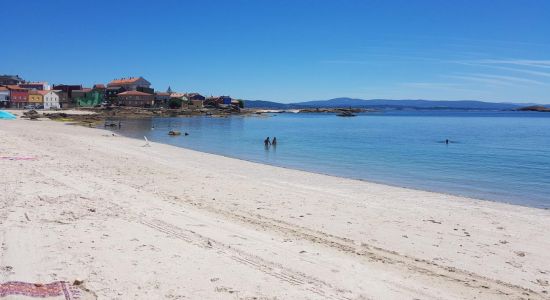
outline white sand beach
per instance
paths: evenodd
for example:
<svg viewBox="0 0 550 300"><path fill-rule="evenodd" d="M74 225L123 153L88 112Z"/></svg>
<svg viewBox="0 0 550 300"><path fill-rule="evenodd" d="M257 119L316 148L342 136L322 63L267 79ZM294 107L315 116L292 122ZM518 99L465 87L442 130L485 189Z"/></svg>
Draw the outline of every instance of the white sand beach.
<svg viewBox="0 0 550 300"><path fill-rule="evenodd" d="M0 281L42 282L83 280L85 287L99 299L550 299L550 211L395 187L275 167L153 143L143 148L144 141L117 136L106 130L80 127L47 120L0 120Z"/></svg>

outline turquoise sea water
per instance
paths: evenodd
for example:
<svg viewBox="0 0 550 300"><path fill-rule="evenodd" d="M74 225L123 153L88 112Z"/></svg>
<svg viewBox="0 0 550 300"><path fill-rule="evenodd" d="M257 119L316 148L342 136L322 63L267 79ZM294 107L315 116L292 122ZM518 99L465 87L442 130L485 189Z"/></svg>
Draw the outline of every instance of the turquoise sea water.
<svg viewBox="0 0 550 300"><path fill-rule="evenodd" d="M221 155L280 166L382 183L543 208L550 208L550 113L522 112L448 112L444 111L410 112L392 112L363 114L352 118L344 118L329 114L279 114L268 117L237 117L223 118L201 117L177 118L157 118L123 121L121 130L115 129L121 134L142 139L146 135L149 140ZM278 146L264 149L263 141L267 136L277 136ZM187 132L190 136L168 136L167 132L172 129ZM444 139L449 139L451 144L444 144Z"/></svg>

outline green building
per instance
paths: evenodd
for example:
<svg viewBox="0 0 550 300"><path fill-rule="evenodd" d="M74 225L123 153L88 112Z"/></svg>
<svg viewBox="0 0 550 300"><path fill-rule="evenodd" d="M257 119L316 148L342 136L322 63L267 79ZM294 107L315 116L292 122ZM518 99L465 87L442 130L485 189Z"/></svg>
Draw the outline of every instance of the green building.
<svg viewBox="0 0 550 300"><path fill-rule="evenodd" d="M99 105L103 102L103 95L100 91L94 90L90 90L92 91L81 92L83 93L78 93L74 97L78 107L93 107Z"/></svg>

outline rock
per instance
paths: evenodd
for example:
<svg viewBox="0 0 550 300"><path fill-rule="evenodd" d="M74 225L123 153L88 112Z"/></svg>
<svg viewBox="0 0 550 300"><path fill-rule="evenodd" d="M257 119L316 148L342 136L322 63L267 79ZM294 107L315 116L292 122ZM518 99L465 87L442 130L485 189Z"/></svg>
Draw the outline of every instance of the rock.
<svg viewBox="0 0 550 300"><path fill-rule="evenodd" d="M78 286L83 284L84 282L85 281L80 279L76 279L73 281L73 285Z"/></svg>
<svg viewBox="0 0 550 300"><path fill-rule="evenodd" d="M550 108L542 106L536 105L534 106L530 106L519 108L518 107L517 111L529 111L546 112L550 112Z"/></svg>
<svg viewBox="0 0 550 300"><path fill-rule="evenodd" d="M521 257L525 257L526 253L525 255L525 252L521 251L517 251L513 252L518 256Z"/></svg>

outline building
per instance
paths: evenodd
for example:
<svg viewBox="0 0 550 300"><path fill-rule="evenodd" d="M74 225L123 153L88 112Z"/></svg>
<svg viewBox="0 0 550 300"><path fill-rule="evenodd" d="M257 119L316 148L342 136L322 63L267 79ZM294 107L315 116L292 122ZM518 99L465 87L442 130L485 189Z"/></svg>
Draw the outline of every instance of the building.
<svg viewBox="0 0 550 300"><path fill-rule="evenodd" d="M47 82L27 82L19 84L20 87L26 88L30 90L49 90L50 88L50 87Z"/></svg>
<svg viewBox="0 0 550 300"><path fill-rule="evenodd" d="M74 103L71 102L69 96L68 98L68 93L60 90L53 90L56 94L58 96L60 108L65 108L63 109L75 107L74 106Z"/></svg>
<svg viewBox="0 0 550 300"><path fill-rule="evenodd" d="M49 92L48 91L36 90L30 90L28 93L28 104L37 105L43 105L44 103L44 95Z"/></svg>
<svg viewBox="0 0 550 300"><path fill-rule="evenodd" d="M221 102L221 104L227 105L231 105L232 101L232 98L228 96L220 96L219 98Z"/></svg>
<svg viewBox="0 0 550 300"><path fill-rule="evenodd" d="M117 94L117 101L118 105L126 106L143 107L150 107L154 105L155 95L137 91L127 91Z"/></svg>
<svg viewBox="0 0 550 300"><path fill-rule="evenodd" d="M63 92L67 93L69 99L72 99L72 91L76 90L80 90L82 89L82 85L69 85L62 84L58 85L53 85L53 90L63 91Z"/></svg>
<svg viewBox="0 0 550 300"><path fill-rule="evenodd" d="M29 103L28 102L29 91L16 85L7 85L6 87L10 92L10 107L15 108L22 108Z"/></svg>
<svg viewBox="0 0 550 300"><path fill-rule="evenodd" d="M55 91L49 90L43 96L44 105L44 109L57 109L61 108L61 106L59 96Z"/></svg>
<svg viewBox="0 0 550 300"><path fill-rule="evenodd" d="M200 109L204 107L204 101L202 100L188 100L188 108L191 109Z"/></svg>
<svg viewBox="0 0 550 300"><path fill-rule="evenodd" d="M73 100L78 107L94 107L100 105L103 101L103 93L97 90L86 88L85 89L73 91Z"/></svg>
<svg viewBox="0 0 550 300"><path fill-rule="evenodd" d="M103 84L94 84L92 89L99 92L101 96L102 100L102 102L106 100L107 99L106 94L106 86Z"/></svg>
<svg viewBox="0 0 550 300"><path fill-rule="evenodd" d="M210 97L208 98L204 101L204 105L209 106L214 106L216 107L220 105L231 105L232 102L232 98L228 96L219 96L217 97Z"/></svg>
<svg viewBox="0 0 550 300"><path fill-rule="evenodd" d="M137 87L137 89L135 90L142 92L150 94L154 94L154 90L153 88L145 87Z"/></svg>
<svg viewBox="0 0 550 300"><path fill-rule="evenodd" d="M111 104L116 104L117 100L117 95L121 93L126 91L126 89L122 87L116 86L112 87L107 87L105 91L105 99Z"/></svg>
<svg viewBox="0 0 550 300"><path fill-rule="evenodd" d="M76 99L79 98L85 97L87 95L85 94L92 91L92 89L90 88L82 88L78 90L73 90L71 94L74 102L77 103Z"/></svg>
<svg viewBox="0 0 550 300"><path fill-rule="evenodd" d="M171 94L167 92L166 93L160 92L158 92L153 95L155 95L155 99L154 106L157 107L168 107L169 102L171 98Z"/></svg>
<svg viewBox="0 0 550 300"><path fill-rule="evenodd" d="M144 77L132 77L128 78L116 79L108 83L107 87L122 87L127 91L139 91L143 92L143 90L145 90L150 89L151 83L143 78ZM151 92L152 94L152 89Z"/></svg>
<svg viewBox="0 0 550 300"><path fill-rule="evenodd" d="M186 94L182 93L179 93L175 92L170 94L170 98L178 99L183 100L187 100Z"/></svg>
<svg viewBox="0 0 550 300"><path fill-rule="evenodd" d="M10 92L8 88L6 87L0 86L0 107L3 108L8 108L10 103L9 100Z"/></svg>
<svg viewBox="0 0 550 300"><path fill-rule="evenodd" d="M203 96L197 93L189 93L184 95L186 96L188 100L203 100L203 102L206 98Z"/></svg>
<svg viewBox="0 0 550 300"><path fill-rule="evenodd" d="M0 85L17 85L24 82L24 80L17 75L0 75Z"/></svg>

